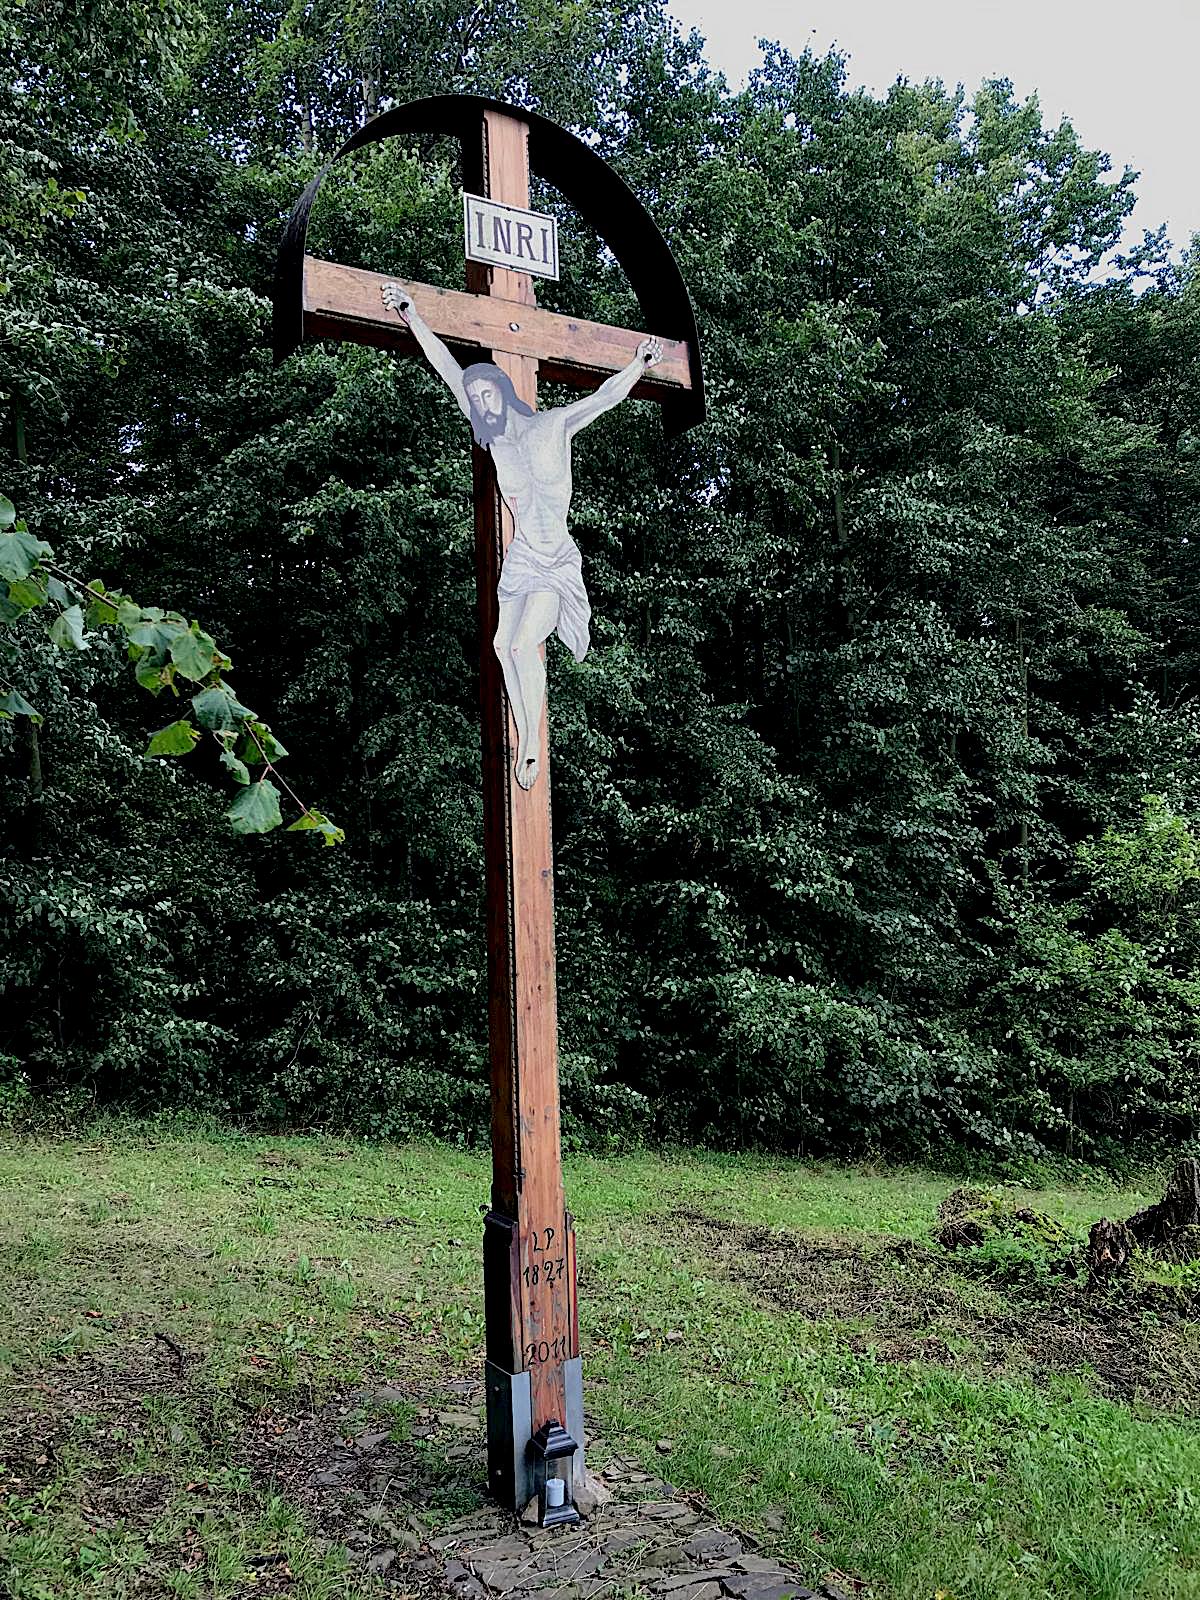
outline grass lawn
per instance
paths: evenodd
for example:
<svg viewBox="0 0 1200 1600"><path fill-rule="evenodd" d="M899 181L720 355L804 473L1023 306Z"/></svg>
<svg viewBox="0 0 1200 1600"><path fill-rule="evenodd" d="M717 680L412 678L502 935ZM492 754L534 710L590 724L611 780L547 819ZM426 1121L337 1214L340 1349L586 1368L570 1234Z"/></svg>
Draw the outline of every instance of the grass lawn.
<svg viewBox="0 0 1200 1600"><path fill-rule="evenodd" d="M929 1244L929 1231L949 1178L695 1154L644 1155L568 1162L568 1194L579 1226L581 1307L588 1400L606 1435L806 1573L875 1600L1200 1600L1200 1327L1175 1308L1170 1272L1156 1296L1099 1300L1021 1260L948 1258ZM488 1159L428 1144L389 1149L332 1139L183 1134L135 1126L60 1142L0 1135L0 1589L18 1600L135 1595L213 1598L282 1591L305 1600L370 1595L371 1585L246 1445L264 1419L296 1417L367 1378L396 1385L395 1435L402 1438L415 1398L445 1404L450 1380L479 1371L483 1341L479 1206L488 1194ZM1035 1192L1029 1201L1081 1234L1098 1215L1125 1216L1150 1196L1097 1187ZM429 1527L464 1508L434 1491L419 1511Z"/></svg>

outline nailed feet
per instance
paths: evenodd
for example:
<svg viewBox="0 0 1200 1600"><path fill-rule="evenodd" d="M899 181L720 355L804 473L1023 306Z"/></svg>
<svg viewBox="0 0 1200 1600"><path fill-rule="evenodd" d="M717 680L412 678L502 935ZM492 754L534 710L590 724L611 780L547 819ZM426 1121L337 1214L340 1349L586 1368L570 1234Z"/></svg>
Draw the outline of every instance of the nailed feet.
<svg viewBox="0 0 1200 1600"><path fill-rule="evenodd" d="M526 755L519 755L515 764L515 774L519 786L526 790L531 789L536 781L540 770L539 754L535 753Z"/></svg>

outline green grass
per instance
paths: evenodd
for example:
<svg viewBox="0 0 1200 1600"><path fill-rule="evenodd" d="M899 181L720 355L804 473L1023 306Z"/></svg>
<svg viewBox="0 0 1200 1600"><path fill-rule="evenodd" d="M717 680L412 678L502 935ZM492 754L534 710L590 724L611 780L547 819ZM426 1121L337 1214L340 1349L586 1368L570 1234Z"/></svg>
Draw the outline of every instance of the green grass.
<svg viewBox="0 0 1200 1600"><path fill-rule="evenodd" d="M1072 1361L1074 1322L1042 1368L1020 1355L1027 1319L1046 1315L1043 1297L896 1248L894 1240L925 1240L950 1179L931 1174L689 1154L570 1160L567 1189L579 1230L588 1401L610 1438L664 1470L654 1441L669 1437L671 1481L708 1496L717 1515L814 1576L838 1571L863 1580L877 1600L1200 1600L1200 1429L1187 1416L1107 1397L1091 1368L1086 1325ZM303 1510L253 1467L242 1444L254 1418L311 1407L369 1377L441 1400L450 1377L479 1371L483 1333L478 1208L488 1191L488 1159L431 1145L384 1148L329 1138L268 1139L129 1126L81 1140L0 1138L0 1452L9 1452L1 1477L0 1586L19 1600L158 1594L214 1599L267 1591L270 1574L287 1569L291 1595L328 1600L373 1592ZM1101 1184L1029 1191L1030 1202L1081 1234L1099 1214L1126 1215L1149 1197ZM1169 1367L1200 1372L1196 1327L1138 1326ZM798 1242L815 1277L789 1277ZM163 1386L177 1349L188 1381ZM409 1410L396 1404L393 1436L407 1438ZM454 1515L453 1496L428 1516Z"/></svg>

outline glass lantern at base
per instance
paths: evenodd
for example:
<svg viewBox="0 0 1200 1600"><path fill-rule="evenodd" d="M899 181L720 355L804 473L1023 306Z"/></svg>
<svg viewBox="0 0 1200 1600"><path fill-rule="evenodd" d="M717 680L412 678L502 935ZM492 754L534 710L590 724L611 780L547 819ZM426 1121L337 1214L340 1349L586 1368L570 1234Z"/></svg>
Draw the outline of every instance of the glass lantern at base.
<svg viewBox="0 0 1200 1600"><path fill-rule="evenodd" d="M529 1449L538 1504L538 1522L543 1528L564 1525L579 1521L579 1513L573 1502L573 1459L579 1447L557 1420L542 1425L529 1441Z"/></svg>

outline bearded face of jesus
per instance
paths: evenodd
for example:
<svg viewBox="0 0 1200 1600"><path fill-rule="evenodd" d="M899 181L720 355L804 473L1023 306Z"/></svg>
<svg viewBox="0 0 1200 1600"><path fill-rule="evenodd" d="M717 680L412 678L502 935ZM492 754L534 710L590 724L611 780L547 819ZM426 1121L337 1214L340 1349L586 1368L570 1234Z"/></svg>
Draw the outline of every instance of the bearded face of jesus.
<svg viewBox="0 0 1200 1600"><path fill-rule="evenodd" d="M511 414L533 416L533 409L517 395L511 378L501 367L492 363L475 363L463 371L463 383L470 411L472 428L477 445L485 449L507 431Z"/></svg>
<svg viewBox="0 0 1200 1600"><path fill-rule="evenodd" d="M477 440L483 448L504 433L507 421L507 400L499 384L490 378L480 377L468 383L466 389L471 410L472 427Z"/></svg>

